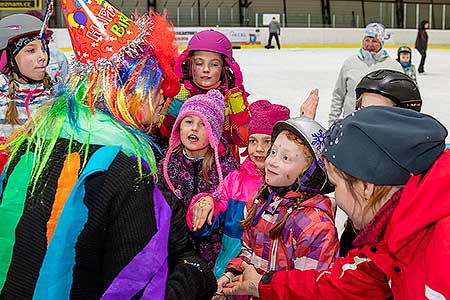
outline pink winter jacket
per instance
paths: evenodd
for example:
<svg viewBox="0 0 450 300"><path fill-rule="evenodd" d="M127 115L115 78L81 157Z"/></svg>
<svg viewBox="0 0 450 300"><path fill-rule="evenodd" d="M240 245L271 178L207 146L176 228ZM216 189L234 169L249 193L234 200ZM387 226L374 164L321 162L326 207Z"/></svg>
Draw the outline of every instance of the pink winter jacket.
<svg viewBox="0 0 450 300"><path fill-rule="evenodd" d="M246 202L255 197L263 180L263 174L248 157L241 165L239 170L234 170L224 179L223 184L214 194L202 193L194 196L189 207L186 218L189 228L192 228L192 212L193 206L201 197L208 196L212 197L215 201L214 206L214 217L212 225L205 224L202 228L193 234L197 236L208 236L224 227L224 235L222 241L222 246L215 264L214 271L217 277L220 277L224 271L228 261L238 255L242 245L241 241L243 229L240 223L244 218L244 213Z"/></svg>

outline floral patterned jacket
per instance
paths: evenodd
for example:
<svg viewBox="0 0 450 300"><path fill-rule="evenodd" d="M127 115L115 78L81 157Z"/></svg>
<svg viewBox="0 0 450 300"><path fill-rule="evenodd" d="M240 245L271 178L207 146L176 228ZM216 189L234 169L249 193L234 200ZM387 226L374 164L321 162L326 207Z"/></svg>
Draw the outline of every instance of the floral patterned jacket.
<svg viewBox="0 0 450 300"><path fill-rule="evenodd" d="M199 193L204 192L212 192L217 189L219 182L216 165L214 161L208 174L210 183L202 176L202 165L203 159L192 160L184 155L182 151L172 153L168 167L168 173L171 181L176 190L181 191L181 198L176 198L180 201L182 201L184 209L184 216L185 216L190 202L193 197ZM223 232L223 227L209 237L193 237L196 246L199 252L200 257L208 261L213 267L221 247L221 243ZM239 162L233 158L223 138L222 143L219 149L220 160L223 176L224 178L233 170L239 169ZM160 173L159 186L164 193L166 197L177 197L167 186L162 175L162 163L159 169Z"/></svg>

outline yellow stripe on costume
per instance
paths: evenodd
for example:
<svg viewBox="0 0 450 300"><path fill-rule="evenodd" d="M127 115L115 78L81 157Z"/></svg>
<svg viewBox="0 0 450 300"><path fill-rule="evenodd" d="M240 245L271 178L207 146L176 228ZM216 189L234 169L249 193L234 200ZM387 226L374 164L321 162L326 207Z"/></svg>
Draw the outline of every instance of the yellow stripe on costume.
<svg viewBox="0 0 450 300"><path fill-rule="evenodd" d="M60 176L58 180L57 188L53 205L50 217L47 223L47 247L50 243L52 238L61 213L64 206L71 192L77 181L80 168L80 157L79 153L75 152L67 156Z"/></svg>

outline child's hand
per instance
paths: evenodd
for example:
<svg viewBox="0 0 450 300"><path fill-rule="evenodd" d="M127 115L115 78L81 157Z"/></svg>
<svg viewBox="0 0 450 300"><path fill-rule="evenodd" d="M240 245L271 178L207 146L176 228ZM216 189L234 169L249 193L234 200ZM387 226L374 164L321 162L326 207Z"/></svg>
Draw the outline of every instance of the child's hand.
<svg viewBox="0 0 450 300"><path fill-rule="evenodd" d="M244 267L244 271L242 275L237 276L233 278L231 283L226 283L224 287L223 287L221 291L224 295L228 296L235 295L248 295L252 296L259 297L259 291L258 287L260 280L261 282L262 275L258 274L255 268L251 265L247 265Z"/></svg>
<svg viewBox="0 0 450 300"><path fill-rule="evenodd" d="M203 227L203 226L207 220L208 225L212 225L212 220L214 213L214 201L211 197L207 196L204 197L200 198L197 202L193 207L192 217L193 219L192 223L193 225L193 231L196 231Z"/></svg>
<svg viewBox="0 0 450 300"><path fill-rule="evenodd" d="M312 90L311 91L308 97L302 104L300 108L300 116L302 117L306 117L312 119L314 119L316 114L317 109L319 100L319 90L316 88Z"/></svg>
<svg viewBox="0 0 450 300"><path fill-rule="evenodd" d="M218 288L216 293L212 300L223 300L228 298L223 294L222 290L226 285L231 283L234 277L234 275L230 272L226 272L217 280L217 284Z"/></svg>

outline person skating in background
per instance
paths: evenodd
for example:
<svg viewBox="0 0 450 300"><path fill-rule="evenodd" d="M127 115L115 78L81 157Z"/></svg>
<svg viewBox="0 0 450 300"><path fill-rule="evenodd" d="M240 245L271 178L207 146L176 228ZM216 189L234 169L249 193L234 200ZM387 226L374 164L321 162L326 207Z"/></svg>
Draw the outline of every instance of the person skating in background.
<svg viewBox="0 0 450 300"><path fill-rule="evenodd" d="M175 71L183 85L178 94L166 101L160 118L159 129L160 133L165 139L169 139L176 118L182 105L189 97L200 94L204 94L211 89L218 89L224 97L225 111L225 120L223 124L223 134L234 157L239 160L239 147L247 147L248 127L250 117L247 98L248 94L245 90L243 83L243 77L238 63L234 60L231 41L223 34L213 30L205 30L196 33L190 40L187 48L178 58L175 64Z"/></svg>
<svg viewBox="0 0 450 300"><path fill-rule="evenodd" d="M415 66L412 62L412 53L411 49L407 46L402 46L398 48L397 55L397 60L401 65L403 68L405 74L408 75L417 85L417 74Z"/></svg>
<svg viewBox="0 0 450 300"><path fill-rule="evenodd" d="M266 100L258 100L250 104L251 119L249 126L249 140L247 149L242 155L247 157L241 165L239 170L235 170L225 177L223 185L212 193L203 193L196 195L192 200L187 215L188 228L192 229L195 236L207 236L219 228L224 226L224 234L220 251L214 267L214 272L217 278L221 277L230 259L236 257L241 249L243 228L240 223L244 218L244 212L247 201L255 197L258 190L264 181L265 160L271 145L271 133L276 122L289 119L290 113L288 108L281 105L273 104Z"/></svg>
<svg viewBox="0 0 450 300"><path fill-rule="evenodd" d="M271 48L272 38L276 38L275 39L278 49L280 49L280 45L279 36L281 32L281 28L280 24L275 17L273 17L268 26L269 32L268 44L267 44L266 48L269 49Z"/></svg>
<svg viewBox="0 0 450 300"><path fill-rule="evenodd" d="M367 74L378 69L391 69L403 72L403 69L399 63L390 57L387 51L383 48L385 39L387 38L384 26L378 23L370 23L365 29L361 47L357 54L351 56L344 61L338 76L333 93L331 102L328 125L331 126L341 115L345 117L354 111L356 102L355 89L360 80Z"/></svg>
<svg viewBox="0 0 450 300"><path fill-rule="evenodd" d="M429 22L425 20L420 23L420 24L415 43L415 47L418 51L420 53L421 57L420 63L418 69L419 74L426 72L424 71L425 61L427 56L426 51L427 53L428 41L428 35L427 30L429 27Z"/></svg>
<svg viewBox="0 0 450 300"><path fill-rule="evenodd" d="M242 237L243 244L239 255L235 258L231 259L224 274L218 281L218 293L238 275L243 273L246 264L252 264L260 274L273 271L299 269L304 270L321 270L329 268L338 254L339 244L336 228L334 224L334 208L329 197L321 195L332 191L322 161L322 155L325 129L316 122L308 118L299 117L279 122L275 126L272 133L272 145L265 162L265 183L259 190L257 196L247 202L247 212L242 223L244 230Z"/></svg>
<svg viewBox="0 0 450 300"><path fill-rule="evenodd" d="M167 190L172 201L181 203L184 213L181 221L185 222L187 210L192 197L202 192L212 192L223 184L223 178L232 171L239 168L239 162L232 157L225 140L222 136L225 108L223 95L217 90L211 90L204 94L199 94L191 97L183 104L175 121L169 143L169 147L160 170L160 180L159 185L163 191ZM206 237L193 237L199 255L213 267L221 246L223 231L223 225Z"/></svg>

